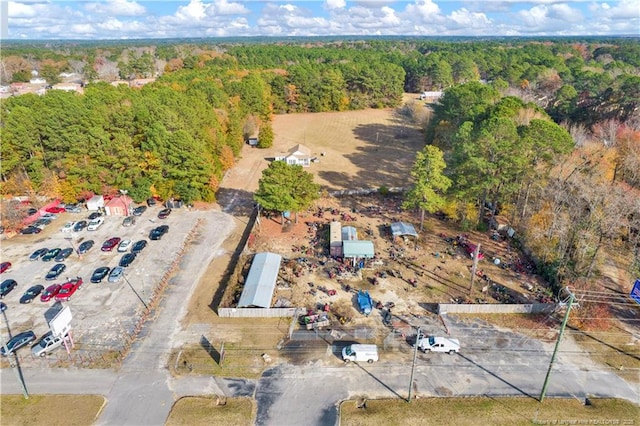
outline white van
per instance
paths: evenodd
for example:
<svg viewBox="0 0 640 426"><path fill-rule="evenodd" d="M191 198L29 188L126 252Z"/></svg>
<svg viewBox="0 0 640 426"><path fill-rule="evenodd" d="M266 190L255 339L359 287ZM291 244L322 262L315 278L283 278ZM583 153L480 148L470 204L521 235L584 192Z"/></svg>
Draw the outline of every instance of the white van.
<svg viewBox="0 0 640 426"><path fill-rule="evenodd" d="M104 218L102 217L98 217L98 218L91 220L88 225L87 228L88 231L94 231L98 229L104 222Z"/></svg>
<svg viewBox="0 0 640 426"><path fill-rule="evenodd" d="M417 343L417 347L424 352L430 351L435 352L446 352L450 354L458 353L460 348L460 343L458 339L456 339L445 337L423 336L418 339Z"/></svg>
<svg viewBox="0 0 640 426"><path fill-rule="evenodd" d="M366 344L353 344L342 349L342 356L343 360L347 363L351 361L364 362L372 363L379 360L377 345Z"/></svg>

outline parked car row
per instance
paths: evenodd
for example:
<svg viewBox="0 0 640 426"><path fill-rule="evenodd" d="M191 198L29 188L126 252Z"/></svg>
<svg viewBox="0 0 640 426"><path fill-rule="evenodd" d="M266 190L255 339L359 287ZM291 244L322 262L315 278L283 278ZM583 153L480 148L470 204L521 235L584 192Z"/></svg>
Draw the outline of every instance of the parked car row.
<svg viewBox="0 0 640 426"><path fill-rule="evenodd" d="M42 336L38 342L31 347L32 356L38 356L43 357L63 345L64 341L68 336L54 336L51 330ZM6 350L4 346L0 347L0 351L1 355L6 357L15 352L19 349L35 341L37 338L32 329L18 334L11 338L6 344Z"/></svg>

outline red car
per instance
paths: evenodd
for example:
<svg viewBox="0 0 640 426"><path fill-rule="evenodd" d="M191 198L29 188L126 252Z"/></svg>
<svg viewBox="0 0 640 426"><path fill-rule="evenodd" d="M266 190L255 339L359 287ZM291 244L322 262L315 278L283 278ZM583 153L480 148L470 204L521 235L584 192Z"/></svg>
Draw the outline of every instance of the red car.
<svg viewBox="0 0 640 426"><path fill-rule="evenodd" d="M47 287L42 294L40 298L41 302L47 302L52 299L57 295L60 290L62 286L59 284L54 284Z"/></svg>
<svg viewBox="0 0 640 426"><path fill-rule="evenodd" d="M57 206L59 207L51 207L46 209L45 211L49 213L52 213L56 214L63 213L66 211L65 208L61 207Z"/></svg>
<svg viewBox="0 0 640 426"><path fill-rule="evenodd" d="M56 301L68 301L73 295L77 290L79 290L83 282L82 278L78 277L63 284L55 298Z"/></svg>
<svg viewBox="0 0 640 426"><path fill-rule="evenodd" d="M9 262L4 262L0 263L0 273L4 273L6 271L11 268L12 264Z"/></svg>
<svg viewBox="0 0 640 426"><path fill-rule="evenodd" d="M121 239L121 238L117 237L113 237L104 242L101 248L101 251L105 252L109 252L120 243Z"/></svg>

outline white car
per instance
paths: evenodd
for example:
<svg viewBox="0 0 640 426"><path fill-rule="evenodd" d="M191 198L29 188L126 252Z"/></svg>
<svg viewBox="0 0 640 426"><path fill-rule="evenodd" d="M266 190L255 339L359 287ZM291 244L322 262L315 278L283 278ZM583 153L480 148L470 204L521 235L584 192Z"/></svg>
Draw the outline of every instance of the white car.
<svg viewBox="0 0 640 426"><path fill-rule="evenodd" d="M47 213L41 216L42 219L54 220L58 218L59 217L55 214L51 213Z"/></svg>
<svg viewBox="0 0 640 426"><path fill-rule="evenodd" d="M54 350L59 347L63 344L63 337L57 336L53 336L52 332L47 332L32 348L32 355L37 356L43 357L50 353Z"/></svg>
<svg viewBox="0 0 640 426"><path fill-rule="evenodd" d="M104 222L104 218L102 217L98 217L98 218L91 220L88 225L87 228L88 231L94 231L98 229Z"/></svg>
<svg viewBox="0 0 640 426"><path fill-rule="evenodd" d="M61 229L62 232L72 232L74 227L76 223L77 222L73 221L71 222L67 222Z"/></svg>
<svg viewBox="0 0 640 426"><path fill-rule="evenodd" d="M132 245L132 240L128 239L123 239L119 244L117 250L119 252L127 252Z"/></svg>

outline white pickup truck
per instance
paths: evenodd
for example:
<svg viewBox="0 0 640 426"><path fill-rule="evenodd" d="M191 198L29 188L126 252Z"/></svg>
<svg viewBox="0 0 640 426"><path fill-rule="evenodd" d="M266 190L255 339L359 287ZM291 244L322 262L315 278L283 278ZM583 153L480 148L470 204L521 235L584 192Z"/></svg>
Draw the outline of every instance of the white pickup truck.
<svg viewBox="0 0 640 426"><path fill-rule="evenodd" d="M433 352L446 352L450 354L458 353L460 348L460 343L458 339L443 337L423 336L418 339L417 343L417 347L424 352L430 351Z"/></svg>

